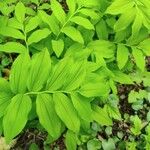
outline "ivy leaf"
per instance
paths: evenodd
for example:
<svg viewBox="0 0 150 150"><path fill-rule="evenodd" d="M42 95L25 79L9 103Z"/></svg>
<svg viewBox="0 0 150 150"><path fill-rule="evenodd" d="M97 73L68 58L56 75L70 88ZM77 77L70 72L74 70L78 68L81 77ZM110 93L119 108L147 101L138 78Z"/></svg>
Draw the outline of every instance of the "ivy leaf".
<svg viewBox="0 0 150 150"><path fill-rule="evenodd" d="M28 53L22 53L24 54L20 54L14 62L12 68L10 76L10 82L11 90L15 93L25 93L27 88L27 84L26 86L27 80L26 81L25 77L28 77L28 73L30 73L28 71L30 63L30 58Z"/></svg>
<svg viewBox="0 0 150 150"><path fill-rule="evenodd" d="M0 44L0 51L10 53L25 53L27 51L26 47L25 47L21 44L17 42L8 42L5 44Z"/></svg>
<svg viewBox="0 0 150 150"><path fill-rule="evenodd" d="M64 24L66 19L66 15L60 3L55 0L52 0L51 3L51 8L53 12L53 13L58 20L63 24Z"/></svg>
<svg viewBox="0 0 150 150"><path fill-rule="evenodd" d="M37 30L31 34L29 38L28 39L28 44L31 45L32 43L36 43L47 37L51 34L51 31L47 28L43 28L45 29L41 29Z"/></svg>
<svg viewBox="0 0 150 150"><path fill-rule="evenodd" d="M4 26L0 28L0 35L2 35L7 37L11 37L17 39L23 39L23 41L25 37L24 36L19 30L9 27L6 27Z"/></svg>
<svg viewBox="0 0 150 150"><path fill-rule="evenodd" d="M61 53L62 54L64 47L64 41L61 39L57 40L52 40L52 47L57 57L60 57Z"/></svg>
<svg viewBox="0 0 150 150"><path fill-rule="evenodd" d="M47 49L45 49L40 52L41 53L35 53L37 54L33 55L31 62L30 71L28 76L28 80L27 84L29 91L38 91L42 89L47 80L50 73L51 65L51 61L49 53Z"/></svg>
<svg viewBox="0 0 150 150"><path fill-rule="evenodd" d="M108 111L107 113L107 108L106 107L102 108L101 108L98 106L94 105L93 107L93 111L92 114L93 120L94 120L100 124L101 125L106 125L107 126L112 125L112 121L110 117L109 116Z"/></svg>
<svg viewBox="0 0 150 150"><path fill-rule="evenodd" d="M77 113L71 102L71 100L65 95L61 93L55 93L53 98L55 105L55 109L57 114L63 122L64 122L68 129L69 129L74 132L79 132L80 126L80 121L78 117Z"/></svg>
<svg viewBox="0 0 150 150"><path fill-rule="evenodd" d="M86 98L78 94L72 93L71 96L72 102L79 115L82 119L86 121L91 122L92 118L91 113L92 115L92 111L90 101Z"/></svg>
<svg viewBox="0 0 150 150"><path fill-rule="evenodd" d="M132 49L132 53L135 60L135 62L138 68L142 71L146 70L145 69L145 58L141 50L137 48L133 47Z"/></svg>
<svg viewBox="0 0 150 150"><path fill-rule="evenodd" d="M117 60L119 69L122 69L126 64L128 60L129 52L127 47L121 44L118 44L117 49Z"/></svg>
<svg viewBox="0 0 150 150"><path fill-rule="evenodd" d="M14 137L20 133L25 126L28 119L28 115L31 109L31 104L32 106L31 100L28 96L21 94L19 94L12 98L12 99L10 104L7 109L6 115L5 115L3 120L4 132L5 137L7 142L9 143Z"/></svg>
<svg viewBox="0 0 150 150"><path fill-rule="evenodd" d="M23 3L22 2L18 2L15 8L15 15L18 21L22 23L23 23L23 22L25 18L26 9Z"/></svg>
<svg viewBox="0 0 150 150"><path fill-rule="evenodd" d="M87 29L92 30L94 30L94 27L92 23L87 19L80 16L75 16L71 18L70 21L82 26Z"/></svg>
<svg viewBox="0 0 150 150"><path fill-rule="evenodd" d="M84 44L84 40L81 34L76 28L69 26L65 27L62 29L63 34L64 33L73 40L82 44Z"/></svg>
<svg viewBox="0 0 150 150"><path fill-rule="evenodd" d="M54 103L51 95L47 94L41 94L37 96L36 105L36 110L39 117L39 120L42 125L48 132L53 138L58 138L60 136L61 132L61 122L55 111L54 107Z"/></svg>

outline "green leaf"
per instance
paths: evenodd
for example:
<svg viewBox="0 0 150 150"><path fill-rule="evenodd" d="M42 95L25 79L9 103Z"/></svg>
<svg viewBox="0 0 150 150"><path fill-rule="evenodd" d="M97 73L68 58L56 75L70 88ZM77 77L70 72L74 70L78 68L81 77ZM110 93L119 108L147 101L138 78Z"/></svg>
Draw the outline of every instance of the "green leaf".
<svg viewBox="0 0 150 150"><path fill-rule="evenodd" d="M130 129L132 133L136 136L140 134L141 132L142 126L142 122L140 118L136 115L137 116L131 116L131 119L134 125L134 126L130 128L132 129Z"/></svg>
<svg viewBox="0 0 150 150"><path fill-rule="evenodd" d="M84 40L81 34L76 28L69 26L65 27L62 29L63 34L64 33L73 40L82 44L84 44Z"/></svg>
<svg viewBox="0 0 150 150"><path fill-rule="evenodd" d="M73 14L75 12L76 6L76 0L66 0L67 5L69 9L70 14Z"/></svg>
<svg viewBox="0 0 150 150"><path fill-rule="evenodd" d="M128 60L129 54L128 48L125 46L121 44L118 44L117 49L117 60L119 69L122 69L126 64Z"/></svg>
<svg viewBox="0 0 150 150"><path fill-rule="evenodd" d="M89 82L85 84L81 86L81 87L79 91L80 94L86 97L91 97L100 96L104 96L108 94L109 92L109 88L108 84L103 82L103 83L98 82L100 83L92 83Z"/></svg>
<svg viewBox="0 0 150 150"><path fill-rule="evenodd" d="M89 140L87 143L87 150L97 150L101 148L101 143L99 139L94 138L94 139Z"/></svg>
<svg viewBox="0 0 150 150"><path fill-rule="evenodd" d="M20 54L14 62L11 70L10 78L10 82L11 90L15 93L25 93L27 88L27 84L26 86L27 80L24 78L28 77L29 71L28 73L30 62L30 58L28 53L22 53L24 54Z"/></svg>
<svg viewBox="0 0 150 150"><path fill-rule="evenodd" d="M0 51L10 53L23 53L27 51L26 47L21 44L18 42L8 42L5 44L0 44Z"/></svg>
<svg viewBox="0 0 150 150"><path fill-rule="evenodd" d="M53 12L53 13L58 20L63 24L65 23L66 19L66 15L61 5L58 1L54 0L51 0L51 8Z"/></svg>
<svg viewBox="0 0 150 150"><path fill-rule="evenodd" d="M59 31L59 26L56 21L55 17L52 15L51 16L49 15L45 12L41 10L40 9L39 14L40 18L42 19L44 23L48 24L52 32L56 35L58 35Z"/></svg>
<svg viewBox="0 0 150 150"><path fill-rule="evenodd" d="M40 22L39 18L37 17L39 16L34 16L36 17L32 17L28 22L25 27L25 32L27 33L35 29L39 26Z"/></svg>
<svg viewBox="0 0 150 150"><path fill-rule="evenodd" d="M0 114L0 118L4 115L6 110L8 106L11 101L11 99L13 96L13 95L10 88L9 82L6 82L8 81L2 78L0 78L0 111L1 109Z"/></svg>
<svg viewBox="0 0 150 150"><path fill-rule="evenodd" d="M52 72L47 82L47 89L52 90L56 90L62 87L62 86L64 82L64 80L68 72L68 64L67 64L69 60L70 59L64 59L62 60L57 63L52 71Z"/></svg>
<svg viewBox="0 0 150 150"><path fill-rule="evenodd" d="M82 26L87 29L92 30L94 30L94 27L92 23L87 19L80 16L75 16L71 18L70 21Z"/></svg>
<svg viewBox="0 0 150 150"><path fill-rule="evenodd" d="M65 141L65 143L67 150L76 150L77 148L77 138L75 133L70 130L68 130L66 134Z"/></svg>
<svg viewBox="0 0 150 150"><path fill-rule="evenodd" d="M113 71L114 75L113 79L115 79L113 80L122 84L133 84L133 82L130 77L130 76L126 74L121 72L122 71Z"/></svg>
<svg viewBox="0 0 150 150"><path fill-rule="evenodd" d="M142 71L146 70L145 69L145 58L142 51L139 49L134 47L133 49L132 47L132 53L135 60L135 62L138 68Z"/></svg>
<svg viewBox="0 0 150 150"><path fill-rule="evenodd" d="M14 38L17 39L23 39L23 41L25 37L24 36L19 30L9 27L4 27L4 26L0 28L0 35L1 35Z"/></svg>
<svg viewBox="0 0 150 150"><path fill-rule="evenodd" d="M18 2L15 8L15 15L18 21L22 23L23 23L23 22L25 18L26 9L23 3L22 2Z"/></svg>
<svg viewBox="0 0 150 150"><path fill-rule="evenodd" d="M48 78L50 73L51 67L51 61L49 53L47 49L43 50L39 53L34 54L31 61L30 72L28 76L28 80L27 84L29 91L38 91L42 89Z"/></svg>
<svg viewBox="0 0 150 150"><path fill-rule="evenodd" d="M124 12L128 12L128 9L132 8L134 5L135 4L133 0L133 2L130 0L116 0L107 8L106 13L107 13L111 14L116 15L120 14Z"/></svg>
<svg viewBox="0 0 150 150"><path fill-rule="evenodd" d="M86 98L78 94L74 93L72 93L71 96L72 102L80 117L84 120L90 122L92 121L92 115L91 117L92 111L90 101Z"/></svg>
<svg viewBox="0 0 150 150"><path fill-rule="evenodd" d="M23 24L19 22L16 18L10 18L8 21L8 27L9 27L17 29L23 30Z"/></svg>
<svg viewBox="0 0 150 150"><path fill-rule="evenodd" d="M104 126L105 124L107 126L112 125L112 121L111 118L110 118L106 108L107 107L101 108L95 105L93 106L93 110L92 114L93 120L94 120L99 123L99 124Z"/></svg>
<svg viewBox="0 0 150 150"><path fill-rule="evenodd" d="M61 39L57 40L52 40L52 46L53 50L55 53L57 57L61 57L60 56L62 53L64 49L64 41Z"/></svg>
<svg viewBox="0 0 150 150"><path fill-rule="evenodd" d="M36 43L47 37L51 34L51 31L47 28L43 28L45 29L41 29L37 30L31 34L29 38L28 39L28 44L31 45L32 43Z"/></svg>
<svg viewBox="0 0 150 150"><path fill-rule="evenodd" d="M138 47L148 56L150 56L150 39L148 39L150 38L146 39L140 43Z"/></svg>
<svg viewBox="0 0 150 150"><path fill-rule="evenodd" d="M5 115L3 120L4 132L5 137L7 142L9 143L14 137L20 133L25 126L28 119L28 115L31 109L31 100L28 96L21 94L19 94L12 98L12 99L10 104L7 109L6 115Z"/></svg>
<svg viewBox="0 0 150 150"><path fill-rule="evenodd" d="M108 38L108 29L106 23L102 18L96 25L96 32L99 39L102 39L107 40Z"/></svg>
<svg viewBox="0 0 150 150"><path fill-rule="evenodd" d="M36 109L39 119L39 120L42 125L48 132L53 138L58 138L60 136L61 132L61 122L55 111L54 107L54 103L51 95L47 94L40 94L37 96L36 105Z"/></svg>
<svg viewBox="0 0 150 150"><path fill-rule="evenodd" d="M80 126L80 121L79 119L76 111L72 104L70 99L65 95L61 93L55 93L54 96L54 100L53 98L55 105L55 109L57 114L60 118L65 124L67 127L69 129L74 132L79 132Z"/></svg>
<svg viewBox="0 0 150 150"><path fill-rule="evenodd" d="M114 28L114 29L116 32L126 29L134 20L136 12L135 9L130 9L132 10L128 10L128 11L123 13L120 17L118 21L115 23Z"/></svg>
<svg viewBox="0 0 150 150"><path fill-rule="evenodd" d="M69 71L67 74L66 79L62 88L69 91L72 91L78 88L79 88L80 84L81 85L85 78L86 74L86 69L85 64L87 64L83 61L79 61L73 62L75 61L70 61L70 67L68 71Z"/></svg>

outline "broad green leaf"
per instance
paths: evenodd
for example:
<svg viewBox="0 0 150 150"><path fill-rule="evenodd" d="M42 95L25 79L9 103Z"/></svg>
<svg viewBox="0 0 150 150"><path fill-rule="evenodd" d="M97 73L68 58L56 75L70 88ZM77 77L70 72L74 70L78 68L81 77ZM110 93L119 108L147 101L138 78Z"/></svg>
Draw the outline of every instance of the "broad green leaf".
<svg viewBox="0 0 150 150"><path fill-rule="evenodd" d="M87 19L80 16L75 16L71 18L70 21L82 26L87 29L92 30L94 30L94 27L92 23Z"/></svg>
<svg viewBox="0 0 150 150"><path fill-rule="evenodd" d="M128 48L124 45L120 44L118 44L117 49L117 60L119 69L122 69L126 64L128 60L129 54Z"/></svg>
<svg viewBox="0 0 150 150"><path fill-rule="evenodd" d="M113 80L122 84L133 84L133 82L130 77L130 76L120 71L113 71L114 75Z"/></svg>
<svg viewBox="0 0 150 150"><path fill-rule="evenodd" d="M68 130L65 137L65 143L67 150L76 150L77 148L77 137L75 133L69 130Z"/></svg>
<svg viewBox="0 0 150 150"><path fill-rule="evenodd" d="M13 95L10 88L9 82L3 78L0 78L0 118L3 116L6 110L6 109L11 101L11 99L13 96Z"/></svg>
<svg viewBox="0 0 150 150"><path fill-rule="evenodd" d="M25 93L27 88L26 82L27 84L27 79L24 78L28 77L29 72L30 58L28 53L22 53L24 54L20 54L14 62L12 66L10 77L10 82L11 90L15 93Z"/></svg>
<svg viewBox="0 0 150 150"><path fill-rule="evenodd" d="M42 19L44 23L48 24L52 32L56 35L58 35L59 31L59 27L56 21L56 20L53 15L49 15L45 12L41 10L40 9L39 14L40 18Z"/></svg>
<svg viewBox="0 0 150 150"><path fill-rule="evenodd" d="M84 43L84 40L81 34L76 28L69 26L65 27L62 29L63 34L64 33L73 40L82 44Z"/></svg>
<svg viewBox="0 0 150 150"><path fill-rule="evenodd" d="M66 0L67 5L69 9L70 14L73 14L75 12L76 6L76 0Z"/></svg>
<svg viewBox="0 0 150 150"><path fill-rule="evenodd" d="M138 9L136 10L136 14L132 27L132 36L137 36L142 26L143 22L143 16L142 12Z"/></svg>
<svg viewBox="0 0 150 150"><path fill-rule="evenodd" d="M17 29L23 30L23 24L19 22L16 18L10 18L8 21L8 27L9 27Z"/></svg>
<svg viewBox="0 0 150 150"><path fill-rule="evenodd" d="M94 138L90 140L87 142L87 150L97 150L101 148L101 143L99 139Z"/></svg>
<svg viewBox="0 0 150 150"><path fill-rule="evenodd" d="M132 10L128 10L128 11L123 13L115 24L114 27L114 29L116 32L126 29L134 20L136 12L136 9L130 9Z"/></svg>
<svg viewBox="0 0 150 150"><path fill-rule="evenodd" d="M19 30L9 27L4 27L4 26L0 28L0 35L1 35L14 38L17 39L23 39L23 41L25 37L24 36Z"/></svg>
<svg viewBox="0 0 150 150"><path fill-rule="evenodd" d="M61 57L60 56L62 53L64 49L64 41L61 39L57 40L52 40L52 46L53 50L55 53L57 57Z"/></svg>
<svg viewBox="0 0 150 150"><path fill-rule="evenodd" d="M28 22L25 27L25 32L27 33L33 30L39 26L40 22L39 18L36 16L34 17L32 17Z"/></svg>
<svg viewBox="0 0 150 150"><path fill-rule="evenodd" d="M23 22L25 18L26 9L23 3L22 2L18 2L15 8L15 15L18 21L22 23L23 23Z"/></svg>
<svg viewBox="0 0 150 150"><path fill-rule="evenodd" d="M105 124L107 126L112 125L112 121L111 118L110 118L108 113L106 107L102 108L99 107L95 105L94 104L93 109L92 116L95 121L99 123L99 124L104 126Z"/></svg>
<svg viewBox="0 0 150 150"><path fill-rule="evenodd" d="M69 60L70 59L64 59L62 60L57 63L52 71L52 72L47 82L47 89L52 90L56 90L62 87L64 82L64 80L68 72L68 64L67 64Z"/></svg>
<svg viewBox="0 0 150 150"><path fill-rule="evenodd" d="M103 83L98 82L100 83L94 83L90 82L88 83L87 83L81 86L80 90L79 88L79 93L84 96L87 97L103 96L107 95L109 92L109 88L108 84L103 82Z"/></svg>
<svg viewBox="0 0 150 150"><path fill-rule="evenodd" d="M105 58L109 58L114 57L114 54L115 46L112 42L104 40L96 40L94 41L93 41L88 44L88 48L91 48L89 49L94 50L92 51L98 55L99 58L101 56Z"/></svg>
<svg viewBox="0 0 150 150"><path fill-rule="evenodd" d="M119 111L118 107L113 107L109 105L105 105L105 106L110 117L116 119L117 120L121 120L121 115Z"/></svg>
<svg viewBox="0 0 150 150"><path fill-rule="evenodd" d="M92 121L92 115L91 117L92 111L90 101L86 98L78 94L74 93L72 93L71 96L72 102L80 117L84 120L90 122Z"/></svg>
<svg viewBox="0 0 150 150"><path fill-rule="evenodd" d="M107 8L106 13L107 13L111 14L116 15L120 14L124 12L128 12L128 9L131 9L134 5L134 1L128 0L116 0Z"/></svg>
<svg viewBox="0 0 150 150"><path fill-rule="evenodd" d="M86 74L85 62L83 61L73 62L75 61L70 61L70 69L68 71L65 82L64 81L64 86L62 88L69 91L72 91L78 88L79 88L80 84L81 85L85 78Z"/></svg>
<svg viewBox="0 0 150 150"><path fill-rule="evenodd" d="M6 115L5 115L3 120L4 134L5 137L7 142L9 143L12 139L22 131L25 126L28 119L28 115L31 109L31 105L32 105L30 97L27 96L22 94L19 94L12 98L12 99L10 104L7 109Z"/></svg>
<svg viewBox="0 0 150 150"><path fill-rule="evenodd" d="M148 56L150 56L150 38L149 38L147 39L146 39L139 44L138 47Z"/></svg>
<svg viewBox="0 0 150 150"><path fill-rule="evenodd" d="M61 5L58 1L54 0L51 0L51 8L53 12L53 13L58 20L63 24L65 23L66 19L66 15Z"/></svg>
<svg viewBox="0 0 150 150"><path fill-rule="evenodd" d="M80 119L79 119L76 111L72 104L70 99L65 95L61 93L55 93L53 98L55 105L55 109L57 114L63 122L64 122L68 129L69 129L74 132L79 132L80 126Z"/></svg>
<svg viewBox="0 0 150 150"><path fill-rule="evenodd" d="M43 28L45 29L41 29L37 30L31 34L29 38L28 39L28 44L31 45L32 43L36 43L47 37L51 34L51 31L47 28Z"/></svg>
<svg viewBox="0 0 150 150"><path fill-rule="evenodd" d="M57 138L60 136L61 132L61 122L55 111L54 107L54 103L51 95L49 94L40 94L37 96L36 105L36 109L39 119L39 120L41 124L48 132L52 137Z"/></svg>
<svg viewBox="0 0 150 150"><path fill-rule="evenodd" d="M99 39L107 40L108 38L108 29L106 23L102 18L96 25L96 32Z"/></svg>
<svg viewBox="0 0 150 150"><path fill-rule="evenodd" d="M26 47L21 44L18 42L8 42L5 44L0 44L0 51L10 53L23 53L27 51Z"/></svg>
<svg viewBox="0 0 150 150"><path fill-rule="evenodd" d="M139 49L134 47L133 49L132 47L132 53L135 60L135 62L138 68L142 70L143 72L145 69L145 58L142 51Z"/></svg>
<svg viewBox="0 0 150 150"><path fill-rule="evenodd" d="M142 126L142 122L140 118L136 115L137 116L131 116L131 119L134 125L134 126L130 128L132 129L130 129L132 133L136 136L140 134L141 132Z"/></svg>
<svg viewBox="0 0 150 150"><path fill-rule="evenodd" d="M98 15L100 14L91 9L85 8L83 8L79 10L80 13L89 17L90 17L90 18L95 20L100 18L101 15Z"/></svg>
<svg viewBox="0 0 150 150"><path fill-rule="evenodd" d="M33 55L31 62L30 71L28 76L28 80L27 84L29 91L38 91L42 89L48 78L50 73L51 67L51 61L49 53L47 49L45 49L40 52Z"/></svg>

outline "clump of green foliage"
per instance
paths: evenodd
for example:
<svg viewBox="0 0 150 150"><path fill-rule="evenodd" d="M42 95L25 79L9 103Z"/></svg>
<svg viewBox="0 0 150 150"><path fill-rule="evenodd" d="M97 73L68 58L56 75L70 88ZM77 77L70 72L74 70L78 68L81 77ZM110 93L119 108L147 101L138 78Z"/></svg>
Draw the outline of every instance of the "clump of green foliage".
<svg viewBox="0 0 150 150"><path fill-rule="evenodd" d="M145 57L150 55L150 41L149 37L150 29L150 0L70 0L62 1L52 0L45 2L41 0L6 0L0 2L0 52L12 54L15 53L20 55L12 55L16 58L13 63L11 68L9 80L0 77L0 131L8 143L25 129L30 128L31 122L33 127L48 133L46 144L50 144L59 138L63 134L65 137L65 145L68 150L84 149L93 150L102 149L106 150L115 149L128 149L130 150L146 148L146 150L150 150L150 127L149 123L150 119L149 105L150 97L150 74L147 69ZM137 90L128 91L129 96L125 99L126 95L118 95L118 85L133 86L142 84L142 88ZM121 111L121 99L127 101L132 110L132 114ZM114 125L119 122L122 126L127 127L124 132L122 128L114 133ZM100 136L103 131L107 138ZM143 115L139 114L144 111ZM144 116L145 112L147 117Z"/></svg>

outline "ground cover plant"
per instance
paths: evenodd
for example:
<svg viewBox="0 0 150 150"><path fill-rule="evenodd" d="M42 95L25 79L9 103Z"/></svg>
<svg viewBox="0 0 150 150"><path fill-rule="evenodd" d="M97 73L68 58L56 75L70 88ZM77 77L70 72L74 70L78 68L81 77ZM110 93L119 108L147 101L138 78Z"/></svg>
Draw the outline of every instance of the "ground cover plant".
<svg viewBox="0 0 150 150"><path fill-rule="evenodd" d="M150 0L44 0L1 0L0 5L0 89L0 130L1 140L4 144L0 144L0 149L12 149L49 150L47 149L62 150L87 150L113 150L117 149L122 150L144 150L142 149L150 150L150 56L150 40L149 36L150 28Z"/></svg>

